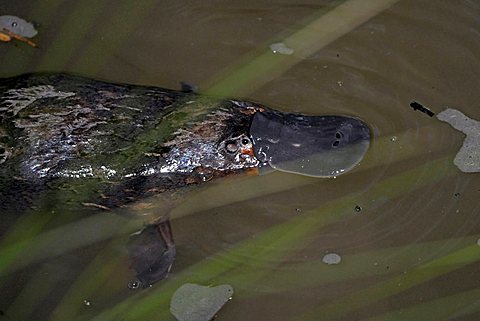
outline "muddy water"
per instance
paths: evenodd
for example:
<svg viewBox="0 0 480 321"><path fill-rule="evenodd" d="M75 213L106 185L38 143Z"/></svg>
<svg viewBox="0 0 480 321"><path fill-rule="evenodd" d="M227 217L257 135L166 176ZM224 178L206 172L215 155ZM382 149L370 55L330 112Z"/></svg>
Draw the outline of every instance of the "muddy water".
<svg viewBox="0 0 480 321"><path fill-rule="evenodd" d="M282 173L212 182L190 193L171 212L178 257L169 278L149 289L132 291L126 285L133 275L129 269L124 245L127 235L124 226L142 224L89 209L86 213L69 213L67 204L58 213L2 218L0 320L173 320L168 311L171 293L183 283L232 284L236 295L220 312L217 320L480 320L480 263L480 174L464 174L452 162L465 137L446 124L408 107L411 101L418 101L437 113L452 106L472 118L480 119L478 102L480 77L480 4L475 1L399 1L309 56L294 56L295 64L263 83L230 90L246 97L283 110L317 114L344 114L358 116L370 124L375 136L365 160L350 173L333 179L317 179ZM206 89L216 81L239 70L274 44L308 25L343 1L202 1L49 1L0 2L0 13L16 15L39 23L38 50L19 43L0 43L0 77L35 71L67 71L103 79L176 88L182 79ZM333 253L342 257L339 264L324 264L324 255Z"/></svg>

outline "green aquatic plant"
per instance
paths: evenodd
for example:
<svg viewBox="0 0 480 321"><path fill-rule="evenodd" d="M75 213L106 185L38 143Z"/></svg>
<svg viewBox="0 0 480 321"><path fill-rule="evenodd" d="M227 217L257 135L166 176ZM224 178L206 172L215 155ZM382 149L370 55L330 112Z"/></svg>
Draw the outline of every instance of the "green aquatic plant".
<svg viewBox="0 0 480 321"><path fill-rule="evenodd" d="M297 318L296 320L309 320L313 317L320 315L325 319L335 319L355 310L381 300L405 291L439 276L443 275L458 269L466 265L480 260L480 250L477 244L472 242L463 247L445 255L415 267L408 270L408 273L400 273L395 275L383 282L380 282L364 289L353 293L333 302L311 310ZM450 306L449 310L460 311L461 307Z"/></svg>
<svg viewBox="0 0 480 321"><path fill-rule="evenodd" d="M474 289L454 294L421 303L405 308L393 311L364 320L367 321L408 321L413 320L432 321L452 319L452 320L463 317L469 317L470 314L477 313L480 311L480 306L478 299L480 296L480 289Z"/></svg>
<svg viewBox="0 0 480 321"><path fill-rule="evenodd" d="M277 77L296 64L302 61L344 35L353 30L381 12L395 4L399 0L350 0L339 2L333 9L327 12L320 10L307 18L308 22L304 27L285 37L282 41L293 50L293 54L289 55L274 54L269 50L263 51L253 58L248 57L249 61L242 60L236 65L232 65L214 77L208 90L208 94L221 96L242 95L259 88L269 81Z"/></svg>
<svg viewBox="0 0 480 321"><path fill-rule="evenodd" d="M307 212L285 223L273 227L265 231L254 239L244 241L233 248L189 267L170 278L147 293L140 293L97 315L94 320L115 320L120 315L126 320L136 320L155 316L161 318L165 311L162 307L168 306L169 299L175 289L183 283L192 282L207 284L212 281L221 278L222 282L230 283L235 288L256 282L271 271L281 259L305 244L306 239L321 228L340 219L351 212L351 204L360 199L368 206L374 208L380 204L369 203L382 196L385 201L398 197L414 187L418 188L433 184L445 177L446 159L440 159L379 182L373 189L361 195L350 195L342 197L327 204L318 209ZM470 246L428 263L427 267L433 267L446 261L450 262L443 271L445 273L477 259L477 256L465 256L471 254L472 248ZM247 256L254 259L247 264L241 264L237 258ZM414 281L421 282L430 279L428 272L422 278L416 277ZM397 293L388 287L380 293L386 295ZM419 181L418 176L429 177L429 179ZM337 311L338 306L330 308L333 312ZM406 288L415 284L406 282Z"/></svg>
<svg viewBox="0 0 480 321"><path fill-rule="evenodd" d="M79 319L116 320L121 316L124 320L155 319L171 319L167 307L171 296L180 285L186 282L210 283L221 280L245 288L262 281L276 269L279 262L296 250L305 247L311 235L351 214L351 204L361 203L364 208L375 209L399 197L423 188L431 187L456 173L449 167L450 157L442 157L378 182L376 186L365 192L346 195L264 231L254 239L243 241L232 248L216 254L180 271L152 289L136 293L108 309L79 311L78 303L93 296L109 281L123 261L124 254L118 249L126 234L138 228L138 221L130 221L111 212L79 219L80 213L66 218L63 225L58 222L58 207L45 204L39 206L40 210L20 218L3 239L0 248L0 276L6 279L11 273L30 265L95 243L107 241L106 245L81 273L52 314L52 320ZM288 272L277 272L266 284L276 291L288 291L382 274L386 279L335 302L326 303L299 316L298 320L311 320L321 316L325 319L335 319L380 300L391 297L480 260L480 247L474 242L478 235L462 238L453 238L429 243L413 244L371 252L344 256L341 264L322 274L317 270L325 266L320 261L308 262L295 266L308 279L303 282ZM243 93L259 86L282 72L390 5L396 1L348 1L327 16L319 19L284 40L295 52L294 57L275 55L269 52L262 53L251 64L227 70L230 76L216 82L208 92L215 95L228 95L239 92ZM264 177L265 185L260 184L256 191L246 190L242 193L232 193L225 189L231 188L238 191L245 180L235 180L236 187L223 184L212 187L226 196L220 200L208 201L203 197L208 190L199 191L173 211L172 216L176 218L228 204L311 184L311 179L293 178L287 183L281 183L281 179ZM478 312L479 308L475 303L479 290L474 289L370 318L377 320L437 320L459 311L463 313ZM34 310L21 308L29 303L34 303L56 285L54 280L42 278L43 269L31 276L30 282L7 311L25 318ZM148 6L140 9L130 16L130 10L137 9L125 3L120 10L122 14L114 18L117 23L127 15L131 20L124 35L120 35L113 41L119 46L135 25L131 22L145 14ZM370 265L373 260L394 255L400 263L393 270L380 272ZM88 71L104 65L105 61L86 62L89 56L102 49L95 43L86 48L83 60ZM409 260L432 252L444 243L454 244L421 264ZM406 143L402 152L396 155L395 162L422 156ZM76 203L88 200L88 186L70 194ZM364 160L362 170L381 165L384 160L378 157ZM375 142L376 152L388 151L389 137L384 137ZM52 66L54 57L61 59L70 56L62 52L43 61L43 67ZM398 142L411 142L411 133L398 134ZM88 21L93 21L99 13L82 11ZM79 45L84 34L78 34L71 46ZM338 24L351 17L355 21L340 28ZM110 294L120 291L126 284L117 284ZM248 263L238 264L241 257L253 257ZM259 295L239 292L239 298ZM146 133L146 141L152 138L155 133ZM75 27L73 22L65 26L66 30ZM64 235L69 235L70 239L64 243ZM143 149L140 144L134 148Z"/></svg>
<svg viewBox="0 0 480 321"><path fill-rule="evenodd" d="M89 32L95 34L96 30L83 27L84 26L93 26L104 14L108 2L104 0L100 1L87 0L80 3L76 3L74 7L65 18L61 27L56 33L52 41L55 45L42 58L36 65L37 70L50 70L56 67L61 69L66 67L70 59L88 43L85 42L88 37Z"/></svg>

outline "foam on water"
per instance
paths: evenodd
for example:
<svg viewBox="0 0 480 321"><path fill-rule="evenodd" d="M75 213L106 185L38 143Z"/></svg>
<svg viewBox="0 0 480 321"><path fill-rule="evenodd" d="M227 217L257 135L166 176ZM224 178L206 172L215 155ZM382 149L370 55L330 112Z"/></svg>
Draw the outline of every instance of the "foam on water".
<svg viewBox="0 0 480 321"><path fill-rule="evenodd" d="M456 109L448 108L437 115L437 118L442 121L449 123L454 128L464 133L466 136L462 146L458 152L454 160L454 164L462 171L467 173L476 172L480 172L480 121L475 120L468 117Z"/></svg>

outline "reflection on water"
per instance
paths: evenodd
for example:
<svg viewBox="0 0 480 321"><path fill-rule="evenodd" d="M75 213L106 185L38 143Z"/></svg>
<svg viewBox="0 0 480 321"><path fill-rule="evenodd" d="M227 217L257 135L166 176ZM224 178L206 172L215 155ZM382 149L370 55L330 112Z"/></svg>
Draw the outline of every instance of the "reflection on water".
<svg viewBox="0 0 480 321"><path fill-rule="evenodd" d="M259 87L245 90L247 98L287 111L317 114L342 114L361 118L372 127L374 138L365 159L351 173L332 179L318 179L281 173L216 181L190 193L171 213L178 255L169 278L146 290L130 290L127 285L134 275L128 264L125 245L129 234L142 226L142 219L134 220L89 208L71 207L77 191L68 191L42 206L50 211L20 216L2 212L0 255L0 320L119 320L174 320L168 311L171 294L186 282L208 285L232 284L236 296L219 312L218 320L478 320L480 316L479 298L480 180L478 174L461 173L452 162L465 137L445 123L410 109L410 101L421 101L437 114L448 106L479 120L478 100L480 33L480 5L475 1L400 1L316 52L299 58L297 49L285 58L297 60L290 68ZM250 1L235 3L224 1L196 2L66 1L9 2L0 5L2 12L38 22L37 50L23 44L0 43L0 77L41 70L73 72L102 79L177 88L181 79L204 87L234 71L304 27L342 1ZM341 259L340 264L324 264L324 257L336 253Z"/></svg>

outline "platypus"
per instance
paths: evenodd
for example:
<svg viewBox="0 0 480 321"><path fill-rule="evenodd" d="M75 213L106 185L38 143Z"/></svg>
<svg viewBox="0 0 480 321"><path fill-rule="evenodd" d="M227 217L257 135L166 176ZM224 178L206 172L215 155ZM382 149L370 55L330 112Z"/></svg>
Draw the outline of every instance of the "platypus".
<svg viewBox="0 0 480 321"><path fill-rule="evenodd" d="M256 171L269 168L310 176L327 177L343 174L358 164L368 149L370 137L369 127L357 117L330 115L307 115L281 112L255 102L203 96L193 92L172 90L149 86L111 83L68 74L46 73L33 73L0 80L0 211L14 211L19 213L33 206L38 199L47 194L58 192L55 187L88 182L91 190L83 201L105 209L124 207L146 197L167 193L206 182L217 177ZM154 220L139 233L131 236L129 251L137 277L142 285L150 285L166 276L175 256L175 247L167 214L159 213L160 219Z"/></svg>

